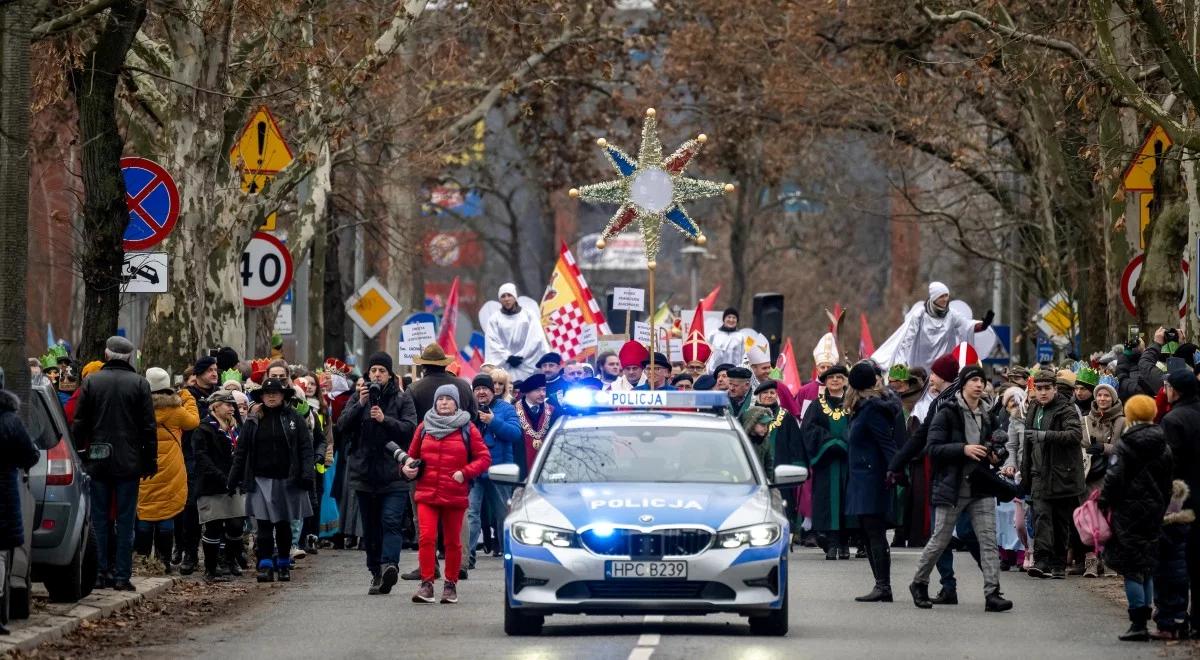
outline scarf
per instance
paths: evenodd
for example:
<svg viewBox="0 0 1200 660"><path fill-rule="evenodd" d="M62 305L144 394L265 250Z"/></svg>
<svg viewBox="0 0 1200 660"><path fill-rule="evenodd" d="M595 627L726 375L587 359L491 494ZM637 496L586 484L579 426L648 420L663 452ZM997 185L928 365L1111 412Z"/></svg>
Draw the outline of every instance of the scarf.
<svg viewBox="0 0 1200 660"><path fill-rule="evenodd" d="M435 409L429 409L424 418L424 429L426 433L440 439L460 429L470 422L470 414L464 410L458 410L450 415L439 415Z"/></svg>

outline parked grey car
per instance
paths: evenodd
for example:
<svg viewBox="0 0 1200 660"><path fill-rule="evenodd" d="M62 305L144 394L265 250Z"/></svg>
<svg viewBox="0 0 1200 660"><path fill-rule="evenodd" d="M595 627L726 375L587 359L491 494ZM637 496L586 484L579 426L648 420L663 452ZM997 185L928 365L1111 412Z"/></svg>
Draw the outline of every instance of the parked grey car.
<svg viewBox="0 0 1200 660"><path fill-rule="evenodd" d="M30 592L32 584L32 564L31 560L32 538L35 504L28 474L22 472L21 477L20 492L22 516L24 527L24 546L4 551L9 554L6 558L9 572L7 580L0 587L0 624L6 624L12 619L23 619L29 617L30 607Z"/></svg>
<svg viewBox="0 0 1200 660"><path fill-rule="evenodd" d="M77 453L64 412L54 389L47 379L41 378L34 383L29 404L29 433L42 450L42 457L29 475L34 501L32 544L32 569L33 579L44 583L52 602L74 602L88 595L93 589L96 579L96 546L91 524L90 480Z"/></svg>

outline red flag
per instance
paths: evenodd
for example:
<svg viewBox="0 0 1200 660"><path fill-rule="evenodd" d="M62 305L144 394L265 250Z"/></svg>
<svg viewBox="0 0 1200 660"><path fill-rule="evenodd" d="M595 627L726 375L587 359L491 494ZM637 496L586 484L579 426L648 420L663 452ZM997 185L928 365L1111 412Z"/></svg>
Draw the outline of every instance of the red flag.
<svg viewBox="0 0 1200 660"><path fill-rule="evenodd" d="M875 351L875 346L870 331L867 318L864 313L860 313L860 334L859 353L860 359L865 359L872 355Z"/></svg>
<svg viewBox="0 0 1200 660"><path fill-rule="evenodd" d="M459 277L454 278L443 312L442 323L437 342L447 355L455 359L447 369L456 373L459 377L471 380L478 371L463 359L459 352L456 341L457 317L459 309Z"/></svg>
<svg viewBox="0 0 1200 660"><path fill-rule="evenodd" d="M782 375L782 381L795 397L797 395L802 385L800 378L792 344L792 340L789 337L785 342L784 346L778 357L777 366Z"/></svg>
<svg viewBox="0 0 1200 660"><path fill-rule="evenodd" d="M706 337L706 333L704 319L704 315L711 305L710 299L715 300L715 296L719 291L719 285L709 296L699 301L692 320L688 329L687 335L690 336L693 332L698 331L701 338Z"/></svg>
<svg viewBox="0 0 1200 660"><path fill-rule="evenodd" d="M706 310L712 310L715 304L721 288L719 285L707 295L700 303Z"/></svg>
<svg viewBox="0 0 1200 660"><path fill-rule="evenodd" d="M835 303L833 311L831 312L826 308L827 316L830 320L829 332L833 333L835 337L838 336L840 324L844 316L844 311L840 304L841 303Z"/></svg>

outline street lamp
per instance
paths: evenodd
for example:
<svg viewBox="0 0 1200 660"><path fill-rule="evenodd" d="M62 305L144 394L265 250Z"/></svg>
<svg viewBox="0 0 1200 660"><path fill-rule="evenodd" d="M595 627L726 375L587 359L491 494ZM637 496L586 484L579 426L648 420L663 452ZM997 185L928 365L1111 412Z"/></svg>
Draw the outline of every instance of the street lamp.
<svg viewBox="0 0 1200 660"><path fill-rule="evenodd" d="M692 244L682 248L681 253L687 257L689 262L690 276L690 299L693 303L698 301L698 280L700 260L708 256L708 250L702 246Z"/></svg>

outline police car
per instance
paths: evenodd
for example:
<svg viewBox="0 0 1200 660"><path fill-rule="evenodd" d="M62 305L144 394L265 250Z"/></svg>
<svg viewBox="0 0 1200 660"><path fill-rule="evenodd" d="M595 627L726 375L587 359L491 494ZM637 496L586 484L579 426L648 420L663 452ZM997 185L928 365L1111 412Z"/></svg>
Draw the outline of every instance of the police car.
<svg viewBox="0 0 1200 660"><path fill-rule="evenodd" d="M488 475L497 482L524 486L515 492L504 526L505 590L505 632L510 635L540 634L545 616L556 614L628 615L734 613L748 617L753 634L784 635L788 629L787 566L790 532L776 487L799 485L808 477L804 467L780 466L769 480L739 423L726 412L729 402L726 393L660 391L610 392L575 390L563 395L569 411L550 431L526 480L520 481L516 465L492 466Z"/></svg>

